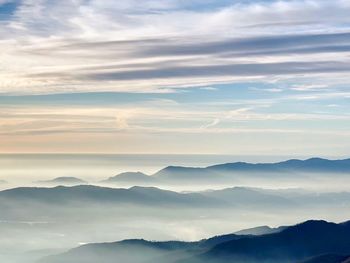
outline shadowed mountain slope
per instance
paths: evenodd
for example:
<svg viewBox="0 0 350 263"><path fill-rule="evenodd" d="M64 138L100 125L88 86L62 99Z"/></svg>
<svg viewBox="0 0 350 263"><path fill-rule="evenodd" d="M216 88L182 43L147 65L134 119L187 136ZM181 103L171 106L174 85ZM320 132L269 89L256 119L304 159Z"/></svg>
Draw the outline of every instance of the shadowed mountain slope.
<svg viewBox="0 0 350 263"><path fill-rule="evenodd" d="M278 233L254 237L248 237L219 244L206 253L196 258L197 261L190 260L185 262L229 262L226 260L240 260L243 262L293 262L317 255L334 253L337 254L346 254L350 253L350 223L336 224L323 221L309 221L288 228Z"/></svg>
<svg viewBox="0 0 350 263"><path fill-rule="evenodd" d="M142 240L129 240L112 243L92 244L79 247L62 254L42 259L39 263L91 263L95 262L110 263L115 262L140 263L148 263L152 262L163 263L222 263L226 262L251 263L265 262L274 263L300 262L309 263L342 263L347 260L347 256L342 256L350 253L350 222L339 224L329 223L325 221L308 221L297 225L288 227L278 233L256 236L241 236L232 234L230 235L219 236L196 242L180 242L176 241L162 242L153 242Z"/></svg>
<svg viewBox="0 0 350 263"><path fill-rule="evenodd" d="M333 254L324 254L326 255L322 255L310 258L299 263L346 263L350 262L350 257L348 256Z"/></svg>

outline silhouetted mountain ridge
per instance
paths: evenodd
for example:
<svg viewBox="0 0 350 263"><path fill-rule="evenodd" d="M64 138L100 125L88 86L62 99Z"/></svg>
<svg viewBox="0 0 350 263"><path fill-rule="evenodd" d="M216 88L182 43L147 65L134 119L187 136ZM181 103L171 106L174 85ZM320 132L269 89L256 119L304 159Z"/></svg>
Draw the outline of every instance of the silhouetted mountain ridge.
<svg viewBox="0 0 350 263"><path fill-rule="evenodd" d="M163 204L172 205L170 204L181 205L219 205L219 201L213 198L197 193L179 193L161 189L154 187L141 187L135 186L127 189L123 188L109 188L90 185L81 185L72 187L60 186L51 188L37 187L22 187L0 191L0 203L3 199L4 202L11 200L11 201L28 202L32 201L46 203L58 204L62 203L67 204L70 202L82 202L86 203L93 202L102 203L100 202L117 203L129 203L144 205L158 205Z"/></svg>
<svg viewBox="0 0 350 263"><path fill-rule="evenodd" d="M312 172L350 172L350 159L336 160L331 160L320 158L312 158L304 160L293 159L281 162L273 163L255 163L257 164L243 162L229 163L210 166L204 169L216 171L225 171L229 170L240 171L284 171L284 170Z"/></svg>
<svg viewBox="0 0 350 263"><path fill-rule="evenodd" d="M194 181L198 183L203 183L203 180L220 181L231 180L233 175L240 173L246 173L254 175L264 174L287 173L346 173L350 172L350 159L336 160L331 160L320 158L309 158L311 159L302 160L294 159L273 163L257 163L237 162L213 165L206 167L194 167L168 166L149 176L141 173L123 173L117 176L108 179L104 182L131 182L136 181L141 182L165 183L189 181ZM201 182L197 180L201 178Z"/></svg>
<svg viewBox="0 0 350 263"><path fill-rule="evenodd" d="M276 262L293 262L317 255L333 253L338 254L350 254L350 226L349 222L341 224L329 223L325 221L316 221L312 220L293 226L289 227L278 233L254 237L249 237L238 240L234 240L219 244L206 253L199 257L199 262L202 262L202 258L206 258L206 262L225 262L225 258L236 259L240 259L244 258L247 262L264 262L272 259Z"/></svg>
<svg viewBox="0 0 350 263"><path fill-rule="evenodd" d="M336 193L294 193L285 192L284 190L274 190L239 187L228 188L220 190L212 190L197 192L175 192L154 187L136 186L129 188L110 188L91 185L79 185L77 186L58 186L50 188L44 187L24 187L16 188L0 191L0 205L10 201L15 201L20 207L31 202L49 204L62 204L79 203L87 205L91 203L96 204L102 203L109 204L119 203L154 206L162 205L177 206L186 206L205 207L209 208L220 207L225 209L237 207L245 209L258 208L262 206L267 209L270 208L291 209L294 207L311 207L328 205L333 207L337 205L342 206L350 204L350 193L346 192Z"/></svg>
<svg viewBox="0 0 350 263"><path fill-rule="evenodd" d="M219 236L195 242L167 241L169 242L155 242L143 240L127 240L113 243L91 244L79 247L71 250L66 253L41 260L40 263L94 263L92 262L114 263L116 258L121 262L136 263L148 263L152 262L163 263L213 263L240 262L259 263L263 262L276 263L304 262L311 263L343 263L335 260L346 260L350 252L350 223L337 224L324 221L311 220L294 226L287 227L283 230L277 233L269 234L258 236L241 236L233 234ZM314 261L318 259L329 260L327 261Z"/></svg>

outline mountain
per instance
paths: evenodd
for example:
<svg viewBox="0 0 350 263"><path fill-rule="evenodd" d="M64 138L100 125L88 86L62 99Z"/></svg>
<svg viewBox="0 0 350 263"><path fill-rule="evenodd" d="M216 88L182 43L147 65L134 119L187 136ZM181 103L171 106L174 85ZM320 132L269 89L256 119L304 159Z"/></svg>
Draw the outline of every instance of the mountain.
<svg viewBox="0 0 350 263"><path fill-rule="evenodd" d="M99 203L110 204L117 203L141 205L150 205L154 206L159 205L180 205L184 206L195 205L205 206L220 205L219 200L197 193L179 193L160 189L153 187L132 187L127 189L121 188L109 188L90 185L81 185L72 187L60 186L50 188L28 187L23 187L0 191L0 204L11 201L24 202L27 204L30 202L40 203L63 204L67 205L70 203L83 203L88 205L91 203Z"/></svg>
<svg viewBox="0 0 350 263"><path fill-rule="evenodd" d="M41 181L34 182L37 183L41 184L56 185L74 185L87 184L87 182L81 179L74 177L58 177L51 180Z"/></svg>
<svg viewBox="0 0 350 263"><path fill-rule="evenodd" d="M0 185L3 184L7 184L8 182L4 180L0 180Z"/></svg>
<svg viewBox="0 0 350 263"><path fill-rule="evenodd" d="M155 178L164 180L169 179L185 180L192 179L196 179L211 178L213 174L212 171L210 171L205 168L182 167L180 167L182 166L169 166L159 171L153 175Z"/></svg>
<svg viewBox="0 0 350 263"><path fill-rule="evenodd" d="M276 233L280 232L286 228L287 227L282 226L277 228L272 228L268 226L260 226L258 227L257 227L241 230L234 233L234 234L239 235L252 235L256 236L269 234Z"/></svg>
<svg viewBox="0 0 350 263"><path fill-rule="evenodd" d="M120 242L96 244L90 244L82 246L59 255L44 258L37 263L97 263L95 262L104 263L113 263L118 262L133 263L148 262L146 263L157 262L166 262L171 263L190 255L186 250L191 248L197 244L191 243L173 241L165 242L154 242L143 240L126 240Z"/></svg>
<svg viewBox="0 0 350 263"><path fill-rule="evenodd" d="M78 203L87 207L91 204L102 204L109 205L120 204L142 206L146 205L155 207L160 206L176 207L209 208L223 209L229 211L234 208L246 210L256 209L266 211L281 211L287 209L301 208L332 207L339 207L339 209L350 204L350 193L346 192L336 193L290 193L287 189L285 194L284 190L268 190L252 188L238 187L228 188L220 190L212 190L197 192L177 192L161 189L154 187L145 187L137 186L129 188L110 188L91 185L80 185L76 186L58 186L50 188L44 187L23 187L4 190L0 192L0 207L6 207L8 211L16 210L5 204L12 202L16 202L14 205L28 209L31 204L43 204L70 205ZM270 232L275 230L269 229Z"/></svg>
<svg viewBox="0 0 350 263"><path fill-rule="evenodd" d="M339 255L335 254L325 254L319 256L313 257L309 259L305 260L299 263L349 263L350 261L350 256Z"/></svg>
<svg viewBox="0 0 350 263"><path fill-rule="evenodd" d="M205 239L202 240L197 243L198 247L207 249L217 245L221 243L228 242L228 241L237 240L245 236L234 234L227 234L225 235L220 235Z"/></svg>
<svg viewBox="0 0 350 263"><path fill-rule="evenodd" d="M350 172L350 159L338 160L331 160L319 158L311 158L306 160L301 160L293 159L281 162L275 163L261 163L253 164L249 163L241 162L222 164L207 167L206 169L217 172L222 171L224 172L229 171L254 172L252 171L261 172L281 172L285 171L306 172Z"/></svg>
<svg viewBox="0 0 350 263"><path fill-rule="evenodd" d="M40 261L40 263L92 263L98 262L107 263L117 262L140 263L149 263L153 262L162 263L222 263L226 262L253 263L289 263L293 262L316 263L345 263L347 259L346 255L350 253L350 223L335 224L324 221L308 221L297 225L288 227L280 232L258 236L243 236L232 234L223 236L219 236L196 242L181 242L177 241L157 242L142 240L129 240L111 243L91 244L82 246L71 250L65 253L45 258Z"/></svg>
<svg viewBox="0 0 350 263"><path fill-rule="evenodd" d="M140 239L125 240L117 242L107 243L87 244L58 255L43 258L37 263L91 263L96 262L111 263L118 259L118 262L137 263L145 262L149 263L154 262L174 263L181 259L197 254L217 244L228 241L239 239L241 236L230 234L231 235L217 236L195 242L169 241L159 242Z"/></svg>
<svg viewBox="0 0 350 263"><path fill-rule="evenodd" d="M167 190L163 190L155 187L146 187L136 186L129 188L111 188L89 185L80 185L76 186L57 186L52 188L36 187L22 187L0 191L0 204L12 201L17 201L17 205L21 206L25 203L27 204L31 202L40 203L63 204L67 205L77 203L84 204L97 203L112 204L116 203L123 204L143 205L154 206L191 206L194 208L213 208L213 207L225 209L233 208L233 207L246 209L251 208L257 208L261 206L265 208L291 208L303 202L303 200L295 202L292 197L288 198L283 197L283 193L277 194L266 193L262 190L259 191L251 188L238 187L200 192L185 192L181 193ZM329 200L335 200L331 194ZM350 203L350 193L347 200ZM320 199L323 195L318 195ZM345 197L342 202L346 202ZM325 198L324 202L328 201Z"/></svg>
<svg viewBox="0 0 350 263"><path fill-rule="evenodd" d="M104 183L116 183L125 184L144 185L148 185L153 183L154 181L155 183L155 178L153 177L140 172L124 172L126 173L121 173L115 176L109 178L101 182Z"/></svg>
<svg viewBox="0 0 350 263"><path fill-rule="evenodd" d="M194 182L198 184L205 184L209 182L222 183L239 178L238 175L264 177L284 173L317 173L321 174L326 173L350 173L350 159L338 160L331 160L319 158L311 158L306 160L301 160L293 159L281 162L273 163L254 163L238 162L214 165L203 168L197 167L168 166L149 176L139 172L135 173L124 173L108 179L104 182L118 182L141 183L148 182L161 184L164 183L175 183Z"/></svg>
<svg viewBox="0 0 350 263"><path fill-rule="evenodd" d="M332 253L341 255L350 253L350 223L336 224L323 221L308 221L304 223L289 227L278 233L271 234L254 237L248 237L219 244L211 249L207 252L193 259L185 260L183 262L221 262L227 262L228 259L234 261L234 260L248 262L297 262L313 256Z"/></svg>

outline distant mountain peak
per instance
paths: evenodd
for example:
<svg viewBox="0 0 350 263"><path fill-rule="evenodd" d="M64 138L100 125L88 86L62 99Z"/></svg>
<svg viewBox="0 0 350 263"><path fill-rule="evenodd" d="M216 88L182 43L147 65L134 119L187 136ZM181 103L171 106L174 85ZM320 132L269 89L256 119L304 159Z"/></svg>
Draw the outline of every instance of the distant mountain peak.
<svg viewBox="0 0 350 263"><path fill-rule="evenodd" d="M288 231L296 229L308 229L310 230L319 228L323 228L326 226L336 226L337 224L325 221L326 220L309 220L302 223L297 224L294 226L292 226L285 230L287 230Z"/></svg>
<svg viewBox="0 0 350 263"><path fill-rule="evenodd" d="M55 178L50 180L38 181L35 183L44 184L66 184L70 185L83 184L87 184L87 182L79 178L75 177L57 177Z"/></svg>
<svg viewBox="0 0 350 263"><path fill-rule="evenodd" d="M130 187L129 190L140 191L166 191L168 190L163 190L159 188L155 187L151 187L137 186L132 186L134 187Z"/></svg>
<svg viewBox="0 0 350 263"><path fill-rule="evenodd" d="M52 180L53 181L69 182L85 182L85 181L76 177L58 177Z"/></svg>
<svg viewBox="0 0 350 263"><path fill-rule="evenodd" d="M261 226L245 229L236 232L233 234L240 235L251 235L255 236L268 234L277 233L283 231L286 227L271 228L271 227L264 225L266 226Z"/></svg>
<svg viewBox="0 0 350 263"><path fill-rule="evenodd" d="M109 178L106 180L105 180L101 182L108 183L114 183L112 182L119 183L129 183L148 183L152 181L153 181L154 178L153 177L138 171L136 172L124 172L117 175Z"/></svg>

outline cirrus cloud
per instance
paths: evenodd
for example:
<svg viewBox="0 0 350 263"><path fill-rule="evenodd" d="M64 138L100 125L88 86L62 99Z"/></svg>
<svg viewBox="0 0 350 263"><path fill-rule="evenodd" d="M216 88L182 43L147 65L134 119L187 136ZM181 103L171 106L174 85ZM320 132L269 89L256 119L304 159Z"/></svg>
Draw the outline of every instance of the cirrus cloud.
<svg viewBox="0 0 350 263"><path fill-rule="evenodd" d="M273 78L301 78L316 79L316 74L327 74L326 85L331 86L337 83L348 84L347 75L350 69L350 33L349 2L344 0L328 1L299 0L289 1L170 1L147 0L142 2L131 0L119 2L104 0L100 1L70 0L60 2L48 0L16 0L16 8L6 20L1 22L0 37L0 47L3 52L0 55L0 94L36 94L105 91L148 92L174 92L177 87L208 86L220 83L232 83L240 81L266 82Z"/></svg>

